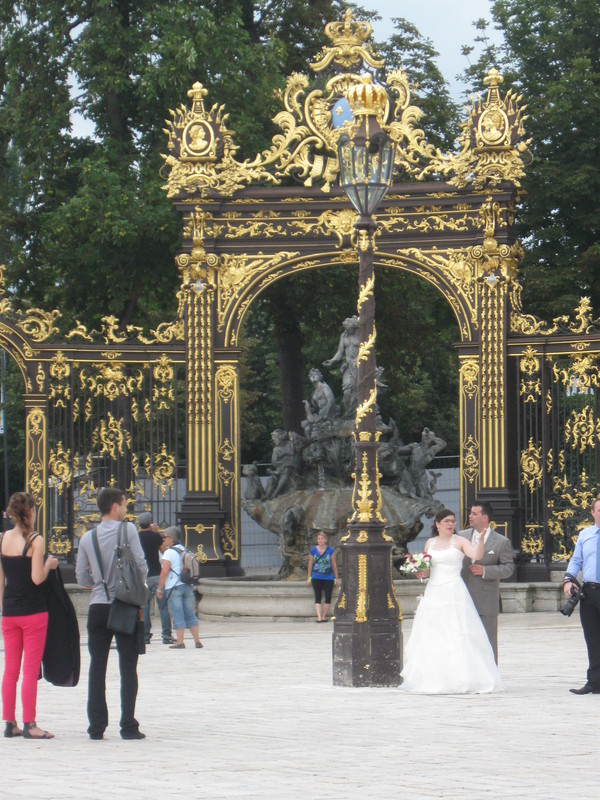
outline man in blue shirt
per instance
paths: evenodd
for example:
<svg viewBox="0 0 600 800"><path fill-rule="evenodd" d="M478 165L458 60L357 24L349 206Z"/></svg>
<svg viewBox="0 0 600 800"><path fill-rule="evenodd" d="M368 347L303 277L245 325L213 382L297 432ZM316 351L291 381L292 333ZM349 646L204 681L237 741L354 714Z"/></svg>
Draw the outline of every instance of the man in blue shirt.
<svg viewBox="0 0 600 800"><path fill-rule="evenodd" d="M579 689L569 689L573 693L579 695L592 693L600 694L600 497L593 502L591 509L594 525L581 530L564 578L563 588L566 596L570 598L574 579L582 572L584 596L581 600L580 617L588 652L589 666L587 672L587 683Z"/></svg>

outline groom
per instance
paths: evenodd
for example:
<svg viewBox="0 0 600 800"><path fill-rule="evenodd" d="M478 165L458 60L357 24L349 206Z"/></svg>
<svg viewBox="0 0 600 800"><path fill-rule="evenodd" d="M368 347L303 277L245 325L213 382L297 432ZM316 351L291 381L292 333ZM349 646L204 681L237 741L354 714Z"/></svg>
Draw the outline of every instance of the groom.
<svg viewBox="0 0 600 800"><path fill-rule="evenodd" d="M514 567L511 543L508 538L495 532L489 525L493 511L491 503L476 501L471 508L469 519L470 528L457 532L475 545L479 540L480 535L484 536L484 555L480 561L473 562L464 557L461 576L469 591L492 646L496 662L498 662L498 647L497 640L498 618L500 607L500 580L509 577L513 572Z"/></svg>

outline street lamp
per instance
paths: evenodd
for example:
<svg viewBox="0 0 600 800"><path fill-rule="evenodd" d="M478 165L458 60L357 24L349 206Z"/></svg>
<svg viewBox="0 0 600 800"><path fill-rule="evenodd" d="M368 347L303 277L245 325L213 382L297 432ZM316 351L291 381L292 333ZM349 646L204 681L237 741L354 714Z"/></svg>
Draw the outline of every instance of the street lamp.
<svg viewBox="0 0 600 800"><path fill-rule="evenodd" d="M372 216L391 185L394 164L395 146L381 127L387 107L387 93L366 75L361 82L351 87L346 96L353 114L352 123L347 123L338 141L338 151L341 185L360 216L356 224L359 260L359 289L358 308L360 345L357 360L357 404L354 433L355 468L352 510L346 533L341 541L342 561L342 584L334 615L333 644L333 683L342 686L397 686L401 682L402 654L401 613L393 588L391 559L392 539L385 533L377 460L379 433L377 429L377 392L375 372L374 276L373 259L376 224Z"/></svg>

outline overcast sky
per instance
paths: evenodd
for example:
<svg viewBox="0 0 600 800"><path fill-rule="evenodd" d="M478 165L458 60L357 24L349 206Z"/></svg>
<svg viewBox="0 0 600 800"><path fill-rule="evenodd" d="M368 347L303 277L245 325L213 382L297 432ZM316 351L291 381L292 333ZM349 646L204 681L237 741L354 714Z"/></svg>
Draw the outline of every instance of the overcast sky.
<svg viewBox="0 0 600 800"><path fill-rule="evenodd" d="M438 65L443 75L450 85L451 92L455 99L460 100L465 98L460 96L464 89L455 79L456 75L464 70L468 63L465 57L460 54L462 45L470 43L476 34L472 24L475 20L482 17L491 21L490 0L457 0L453 3L448 0L358 0L365 9L377 11L383 20L374 26L374 37L379 40L387 39L393 31L390 19L394 17L402 17L413 23L424 37L431 39L434 47L440 54ZM501 35L494 31L494 40L499 41Z"/></svg>

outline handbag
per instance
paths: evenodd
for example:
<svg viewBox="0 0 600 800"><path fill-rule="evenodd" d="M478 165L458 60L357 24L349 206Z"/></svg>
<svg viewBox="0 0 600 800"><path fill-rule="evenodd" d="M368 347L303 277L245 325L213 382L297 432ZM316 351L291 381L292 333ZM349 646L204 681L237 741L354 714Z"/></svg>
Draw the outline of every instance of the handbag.
<svg viewBox="0 0 600 800"><path fill-rule="evenodd" d="M106 627L115 633L130 635L134 635L140 628L139 622L144 623L140 618L140 607L124 602L115 597L111 602L107 586L100 552L98 543L97 530L93 529L91 535L92 543L98 564L106 597L110 604L108 617ZM136 650L139 654L139 648L136 641Z"/></svg>
<svg viewBox="0 0 600 800"><path fill-rule="evenodd" d="M106 626L110 630L114 632L128 635L132 635L136 630L139 619L139 608L129 603L127 603L115 598L115 599L110 605L108 618Z"/></svg>
<svg viewBox="0 0 600 800"><path fill-rule="evenodd" d="M117 540L116 555L117 582L115 588L115 598L123 602L139 607L145 606L149 603L150 595L144 580L140 574L134 555L129 545L127 535L127 524L124 520L119 527ZM125 531L123 543L121 543L121 532Z"/></svg>

